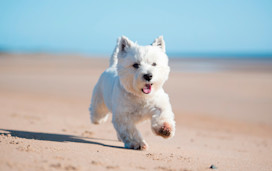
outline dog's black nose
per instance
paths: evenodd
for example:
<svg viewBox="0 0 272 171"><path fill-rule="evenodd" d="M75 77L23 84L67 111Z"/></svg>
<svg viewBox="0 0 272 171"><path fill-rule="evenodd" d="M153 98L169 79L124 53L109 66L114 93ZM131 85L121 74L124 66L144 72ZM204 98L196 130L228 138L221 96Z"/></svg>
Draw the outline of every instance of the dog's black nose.
<svg viewBox="0 0 272 171"><path fill-rule="evenodd" d="M150 81L152 78L152 74L144 74L143 77L146 81Z"/></svg>

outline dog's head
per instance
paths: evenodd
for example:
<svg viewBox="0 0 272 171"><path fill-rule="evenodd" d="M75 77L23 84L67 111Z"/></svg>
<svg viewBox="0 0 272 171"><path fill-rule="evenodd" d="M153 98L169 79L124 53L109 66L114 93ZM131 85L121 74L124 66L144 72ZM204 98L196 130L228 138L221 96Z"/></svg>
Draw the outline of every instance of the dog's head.
<svg viewBox="0 0 272 171"><path fill-rule="evenodd" d="M158 37L151 45L145 46L141 46L133 42L126 37L122 36L118 41L118 46L117 44L118 52L117 56L118 58L118 63L117 65L119 78L122 86L129 92L137 96L144 97L150 96L162 87L164 83L168 78L169 73L170 69L168 65L168 58L165 52L165 43L162 36Z"/></svg>

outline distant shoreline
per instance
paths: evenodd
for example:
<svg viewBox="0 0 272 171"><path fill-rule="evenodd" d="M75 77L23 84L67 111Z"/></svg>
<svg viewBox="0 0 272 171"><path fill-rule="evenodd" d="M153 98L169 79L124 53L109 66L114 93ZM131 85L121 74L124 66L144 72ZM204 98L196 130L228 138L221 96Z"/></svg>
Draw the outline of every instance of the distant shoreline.
<svg viewBox="0 0 272 171"><path fill-rule="evenodd" d="M256 52L250 53L240 53L220 52L212 53L214 52L209 53L209 52L192 53L190 52L186 53L166 52L170 59L171 58L175 59L176 58L182 58L187 59L185 58L194 59L244 59L272 59L272 52L264 53L254 53ZM65 55L72 56L79 56L91 58L94 57L98 57L107 58L111 56L111 52L107 53L103 53L77 52L72 52L66 51L68 52L56 51L35 51L35 50L31 52L29 51L13 51L0 49L0 54L15 54L32 55L39 54L54 55L67 56Z"/></svg>

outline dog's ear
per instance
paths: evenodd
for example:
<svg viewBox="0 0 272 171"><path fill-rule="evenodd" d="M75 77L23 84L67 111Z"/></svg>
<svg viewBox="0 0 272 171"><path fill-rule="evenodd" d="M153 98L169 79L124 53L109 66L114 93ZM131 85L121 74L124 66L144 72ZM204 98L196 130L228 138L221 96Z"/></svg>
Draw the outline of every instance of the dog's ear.
<svg viewBox="0 0 272 171"><path fill-rule="evenodd" d="M165 43L163 37L164 36L158 36L160 37L156 38L152 44L152 46L157 46L161 48L164 53L165 51Z"/></svg>
<svg viewBox="0 0 272 171"><path fill-rule="evenodd" d="M124 36L122 36L119 40L119 51L122 52L127 52L128 48L132 47L134 43L126 37Z"/></svg>

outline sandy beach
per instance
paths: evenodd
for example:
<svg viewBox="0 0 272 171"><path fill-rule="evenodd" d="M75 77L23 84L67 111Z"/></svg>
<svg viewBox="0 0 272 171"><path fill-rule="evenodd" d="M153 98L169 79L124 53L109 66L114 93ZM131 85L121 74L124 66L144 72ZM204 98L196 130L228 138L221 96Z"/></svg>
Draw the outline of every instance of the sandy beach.
<svg viewBox="0 0 272 171"><path fill-rule="evenodd" d="M165 83L165 91L169 94L175 115L177 124L175 137L167 140L154 135L151 131L149 121L137 125L149 145L149 151L140 151L124 149L122 143L117 140L116 134L110 120L102 125L94 125L90 122L88 109L93 88L100 75L108 65L108 59L99 57L87 58L74 55L16 54L0 54L0 171L17 170L133 170L187 171L204 170L211 170L211 164L217 170L272 171L272 60L236 59L170 59L171 72L169 80Z"/></svg>

